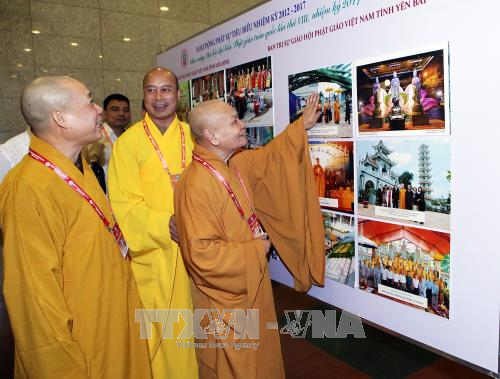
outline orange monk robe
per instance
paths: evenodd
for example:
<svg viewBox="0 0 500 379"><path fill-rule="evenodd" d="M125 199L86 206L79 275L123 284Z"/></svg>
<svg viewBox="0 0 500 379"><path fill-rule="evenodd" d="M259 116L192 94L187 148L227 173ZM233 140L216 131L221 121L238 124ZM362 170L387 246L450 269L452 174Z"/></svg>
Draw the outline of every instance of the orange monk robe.
<svg viewBox="0 0 500 379"><path fill-rule="evenodd" d="M251 81L250 89L255 89L257 86L257 73L254 71L252 71L250 75Z"/></svg>
<svg viewBox="0 0 500 379"><path fill-rule="evenodd" d="M313 172L315 180L317 191L318 198L319 197L325 197L325 171L321 165L317 164L313 166Z"/></svg>
<svg viewBox="0 0 500 379"><path fill-rule="evenodd" d="M243 339L235 342L259 343L257 350L250 348L237 350L230 347L235 338L231 333L228 339L217 339L208 334L208 340L197 340L201 343L209 341L228 344L228 348L197 348L201 378L283 378L284 374L278 330L266 329L266 322L276 322L271 284L263 241L253 238L246 221L240 215L222 184L199 163L194 162L186 169L175 192L175 208L183 258L193 282L193 300L196 309L204 309L255 309L259 309L259 339ZM238 168L256 210L257 214L282 259L295 278L295 289L306 292L312 284L323 285L325 272L324 231L309 154L306 135L301 118L265 147L256 150L240 152L231 159L229 167L218 157L203 147L196 145L195 152L215 167L228 181L247 216L252 212L233 169ZM202 328L209 324L206 316Z"/></svg>
<svg viewBox="0 0 500 379"><path fill-rule="evenodd" d="M335 100L334 103L334 121L335 123L339 123L340 121L340 104L338 100Z"/></svg>
<svg viewBox="0 0 500 379"><path fill-rule="evenodd" d="M263 70L261 72L261 81L262 79L261 86L261 90L264 91L267 87L266 82L267 84L267 79L268 75L267 71Z"/></svg>
<svg viewBox="0 0 500 379"><path fill-rule="evenodd" d="M151 372L146 340L140 340L140 324L135 321L135 310L142 308L129 261L123 258L113 237L91 206L51 170L27 155L8 175L0 188L0 219L4 235L4 281L3 290L16 345L15 378L151 378ZM83 160L83 175L69 159L42 140L33 135L30 147L53 162L87 192L100 208L108 220L113 221L110 207L92 171Z"/></svg>
<svg viewBox="0 0 500 379"><path fill-rule="evenodd" d="M402 188L400 188L399 191L399 208L401 209L405 209L406 207L406 200L405 202L406 196L406 189Z"/></svg>

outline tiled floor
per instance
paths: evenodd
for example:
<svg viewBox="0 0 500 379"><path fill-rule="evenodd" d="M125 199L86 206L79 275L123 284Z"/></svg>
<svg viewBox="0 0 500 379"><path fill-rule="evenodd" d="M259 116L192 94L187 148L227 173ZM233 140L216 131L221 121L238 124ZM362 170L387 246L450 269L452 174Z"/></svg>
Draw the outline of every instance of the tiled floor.
<svg viewBox="0 0 500 379"><path fill-rule="evenodd" d="M446 379L451 378L488 378L487 376L437 355L372 327L364 325L366 339L356 339L351 335L344 339L329 338L313 339L309 334L302 338L293 338L289 335L281 335L282 349L287 379L297 378L303 379L312 378L318 379L325 378L409 378L414 379L423 378L427 379L438 378ZM273 289L280 328L286 324L284 309L329 309L326 305L304 294L299 294L287 287L275 283ZM0 378L11 378L13 369L13 342L3 300L0 297ZM0 262L0 280L3 268Z"/></svg>

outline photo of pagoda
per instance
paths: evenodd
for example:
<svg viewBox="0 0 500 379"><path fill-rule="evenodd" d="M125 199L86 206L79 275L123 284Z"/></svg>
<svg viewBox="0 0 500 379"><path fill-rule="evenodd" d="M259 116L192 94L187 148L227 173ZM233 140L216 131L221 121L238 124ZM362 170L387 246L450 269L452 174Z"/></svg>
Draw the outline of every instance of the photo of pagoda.
<svg viewBox="0 0 500 379"><path fill-rule="evenodd" d="M395 220L434 229L449 231L451 198L450 185L451 178L450 163L450 150L449 139L442 137L435 138L411 139L360 140L357 144L357 166L358 188L357 192L358 213L362 216L372 217L384 220Z"/></svg>

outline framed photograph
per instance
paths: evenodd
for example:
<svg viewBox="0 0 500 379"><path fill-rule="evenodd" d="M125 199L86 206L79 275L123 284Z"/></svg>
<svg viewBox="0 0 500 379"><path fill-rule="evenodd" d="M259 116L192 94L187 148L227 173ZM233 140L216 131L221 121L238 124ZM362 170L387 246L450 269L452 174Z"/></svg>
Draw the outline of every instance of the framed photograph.
<svg viewBox="0 0 500 379"><path fill-rule="evenodd" d="M289 106L290 122L295 121L302 113L309 95L314 92L318 93L320 98L318 109L321 113L315 126L308 130L309 138L350 138L353 136L352 121L352 84L351 63L346 63L304 72L288 76L289 98Z"/></svg>
<svg viewBox="0 0 500 379"><path fill-rule="evenodd" d="M381 135L406 135L449 134L448 52L447 46L435 47L416 52L408 52L371 60L356 63L355 74L356 101L354 105L358 132L358 136Z"/></svg>
<svg viewBox="0 0 500 379"><path fill-rule="evenodd" d="M272 76L271 57L270 56L242 64L226 69L226 85L227 91L226 102L238 111L238 117L244 121L248 127L267 127L274 126L273 103Z"/></svg>
<svg viewBox="0 0 500 379"><path fill-rule="evenodd" d="M450 302L450 234L418 228L364 219L359 218L358 223L358 247L359 289L363 290L444 318L449 318Z"/></svg>
<svg viewBox="0 0 500 379"><path fill-rule="evenodd" d="M418 226L443 231L450 231L451 195L450 144L450 137L423 138L358 140L356 144L358 185L358 216L383 220L399 222L413 226Z"/></svg>
<svg viewBox="0 0 500 379"><path fill-rule="evenodd" d="M183 122L187 122L187 121L191 107L190 104L190 85L189 81L179 82L179 88L181 93L179 101L177 103L176 113L179 120Z"/></svg>
<svg viewBox="0 0 500 379"><path fill-rule="evenodd" d="M355 225L354 216L330 211L326 209L322 209L323 222L325 231L325 253L326 255L325 276L331 280L354 287L355 281L355 233L356 229Z"/></svg>
<svg viewBox="0 0 500 379"><path fill-rule="evenodd" d="M321 207L331 210L349 213L354 213L354 176L353 169L354 165L353 156L353 141L309 140L310 155L319 199Z"/></svg>
<svg viewBox="0 0 500 379"><path fill-rule="evenodd" d="M225 96L224 77L224 71L219 71L214 73L208 74L197 78L190 81L191 85L191 105L193 109L196 105L200 103L205 101L214 99L224 101Z"/></svg>

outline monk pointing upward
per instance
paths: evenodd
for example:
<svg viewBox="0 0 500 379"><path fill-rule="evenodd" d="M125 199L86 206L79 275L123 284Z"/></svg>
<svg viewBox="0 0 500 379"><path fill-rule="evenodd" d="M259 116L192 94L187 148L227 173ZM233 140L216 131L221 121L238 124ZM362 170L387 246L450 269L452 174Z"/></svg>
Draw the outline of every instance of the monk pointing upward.
<svg viewBox="0 0 500 379"><path fill-rule="evenodd" d="M181 177L174 195L176 216L182 253L186 267L193 281L193 300L195 309L217 309L222 313L224 309L258 310L258 317L247 316L247 324L258 325L259 339L241 339L231 330L226 338L208 334L208 339L196 342L219 342L218 348L197 348L200 378L283 378L284 373L278 331L266 328L266 323L276 321L267 257L272 242L280 256L295 278L295 289L306 292L312 284L322 285L324 281L324 235L321 216L309 154L305 130L313 126L319 116L316 110L318 96L314 93L309 99L303 116L265 147L255 150L239 151L247 142L244 122L238 119L235 110L225 103L211 101L200 104L190 113L190 124L196 139L192 163ZM211 326L205 318L203 328ZM224 317L224 323L228 326L231 322ZM237 345L251 347L237 349Z"/></svg>

